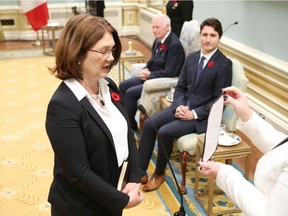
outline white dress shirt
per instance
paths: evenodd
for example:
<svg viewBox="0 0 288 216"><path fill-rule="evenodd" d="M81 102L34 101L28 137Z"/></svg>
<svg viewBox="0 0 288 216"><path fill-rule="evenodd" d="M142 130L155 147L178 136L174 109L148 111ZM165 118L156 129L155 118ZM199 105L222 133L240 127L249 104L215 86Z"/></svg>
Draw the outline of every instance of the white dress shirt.
<svg viewBox="0 0 288 216"><path fill-rule="evenodd" d="M128 128L127 121L117 107L112 103L108 85L108 82L104 79L99 79L99 87L101 90L105 104L105 108L100 106L89 94L87 91L76 79L72 78L73 79L68 79L64 81L65 83L71 90L75 95L79 101L86 97L105 123L109 129L113 138L114 144L116 151L118 163L119 168L122 165L123 161L127 159L129 154L128 149L128 145L127 132Z"/></svg>

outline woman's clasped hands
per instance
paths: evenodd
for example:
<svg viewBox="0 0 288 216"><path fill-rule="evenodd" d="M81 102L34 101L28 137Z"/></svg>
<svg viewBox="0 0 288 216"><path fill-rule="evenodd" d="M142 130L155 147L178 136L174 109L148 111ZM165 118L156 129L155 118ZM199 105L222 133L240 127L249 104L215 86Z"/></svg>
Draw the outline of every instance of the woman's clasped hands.
<svg viewBox="0 0 288 216"><path fill-rule="evenodd" d="M124 208L128 209L136 206L143 201L144 197L141 191L140 190L141 184L139 183L128 183L125 187L122 192L128 195L129 197L129 201L126 207Z"/></svg>

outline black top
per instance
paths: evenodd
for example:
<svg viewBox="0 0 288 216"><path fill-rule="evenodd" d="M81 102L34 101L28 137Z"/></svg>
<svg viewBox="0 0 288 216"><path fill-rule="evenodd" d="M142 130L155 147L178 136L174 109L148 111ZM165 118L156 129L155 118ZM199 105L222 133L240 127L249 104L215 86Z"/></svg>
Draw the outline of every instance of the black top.
<svg viewBox="0 0 288 216"><path fill-rule="evenodd" d="M168 0L170 1L166 4L166 8L167 14L171 21L171 27L173 32L179 37L180 37L181 30L184 22L187 21L189 21L193 19L193 11L194 5L193 0L187 0L183 1L175 0Z"/></svg>

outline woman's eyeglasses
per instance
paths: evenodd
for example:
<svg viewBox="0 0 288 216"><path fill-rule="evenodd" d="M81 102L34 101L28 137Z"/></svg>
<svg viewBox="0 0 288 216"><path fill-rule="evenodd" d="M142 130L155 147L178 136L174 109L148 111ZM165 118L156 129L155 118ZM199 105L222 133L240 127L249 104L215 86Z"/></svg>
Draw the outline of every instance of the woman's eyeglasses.
<svg viewBox="0 0 288 216"><path fill-rule="evenodd" d="M89 50L92 51L96 53L102 54L104 58L105 56L106 58L110 56L111 53L113 57L114 56L115 50L115 48L111 49L113 50L101 51L99 51L92 49Z"/></svg>

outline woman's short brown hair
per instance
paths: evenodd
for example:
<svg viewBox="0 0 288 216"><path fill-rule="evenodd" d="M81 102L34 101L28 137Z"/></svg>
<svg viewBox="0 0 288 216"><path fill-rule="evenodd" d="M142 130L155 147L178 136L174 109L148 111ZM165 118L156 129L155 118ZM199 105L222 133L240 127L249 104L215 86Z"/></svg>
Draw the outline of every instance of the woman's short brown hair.
<svg viewBox="0 0 288 216"><path fill-rule="evenodd" d="M112 34L115 44L113 48L113 54L114 60L110 66L116 65L120 57L122 48L120 40L117 32L113 26L105 19L101 17L94 16L87 14L83 14L74 16L69 20L61 33L59 39L57 43L56 52L56 65L54 68L50 68L50 70L53 74L56 73L56 77L62 80L73 78L82 78L82 74L80 73L80 69L79 64L84 56L85 56L91 47L95 45L103 36L106 32L110 32Z"/></svg>

